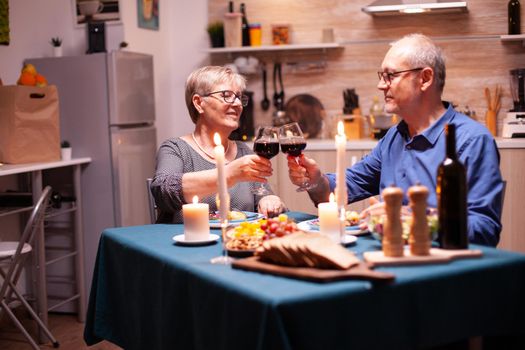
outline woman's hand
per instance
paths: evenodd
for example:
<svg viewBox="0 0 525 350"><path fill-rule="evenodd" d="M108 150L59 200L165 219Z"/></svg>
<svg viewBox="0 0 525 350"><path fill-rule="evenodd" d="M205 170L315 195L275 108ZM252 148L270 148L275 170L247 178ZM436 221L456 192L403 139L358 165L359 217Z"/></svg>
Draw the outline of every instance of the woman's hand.
<svg viewBox="0 0 525 350"><path fill-rule="evenodd" d="M287 210L285 205L278 196L274 195L267 195L269 196L262 197L259 202L258 207L258 212L268 217L274 217Z"/></svg>
<svg viewBox="0 0 525 350"><path fill-rule="evenodd" d="M271 163L268 159L253 154L251 155L247 155L234 160L226 165L226 169L228 178L228 188L239 182L249 182L253 181L258 182L267 182L267 177L271 176L273 171Z"/></svg>
<svg viewBox="0 0 525 350"><path fill-rule="evenodd" d="M305 157L303 153L299 157L287 156L289 172L289 177L292 183L297 186L301 186L305 183L309 183L314 184L318 183L322 175L322 174L317 164L313 159Z"/></svg>

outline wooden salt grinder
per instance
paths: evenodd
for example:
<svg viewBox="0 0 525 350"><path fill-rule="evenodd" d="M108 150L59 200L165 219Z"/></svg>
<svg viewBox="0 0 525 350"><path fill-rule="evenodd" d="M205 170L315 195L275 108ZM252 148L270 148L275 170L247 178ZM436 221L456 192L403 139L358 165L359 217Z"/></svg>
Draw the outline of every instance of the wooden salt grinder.
<svg viewBox="0 0 525 350"><path fill-rule="evenodd" d="M410 234L409 239L410 251L412 255L425 256L430 254L430 245L431 245L429 228L428 225L426 212L427 204L427 200L429 192L426 186L418 185L408 188L408 195L412 212L412 220L410 228Z"/></svg>
<svg viewBox="0 0 525 350"><path fill-rule="evenodd" d="M403 246L404 244L402 236L402 225L400 216L403 197L403 193L401 189L397 187L392 186L384 189L382 194L385 204L386 219L384 224L383 231L382 249L385 256L390 257L399 257L403 256Z"/></svg>

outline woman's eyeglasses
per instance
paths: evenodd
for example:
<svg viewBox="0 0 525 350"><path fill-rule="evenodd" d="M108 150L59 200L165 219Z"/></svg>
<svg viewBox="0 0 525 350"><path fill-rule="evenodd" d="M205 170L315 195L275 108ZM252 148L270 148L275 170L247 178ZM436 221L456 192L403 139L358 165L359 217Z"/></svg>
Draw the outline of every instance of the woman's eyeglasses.
<svg viewBox="0 0 525 350"><path fill-rule="evenodd" d="M380 71L376 73L378 74L379 81L383 80L387 85L390 85L393 77L397 76L397 75L402 73L422 70L425 68L413 68L415 69L410 69L406 70L391 72L384 72Z"/></svg>
<svg viewBox="0 0 525 350"><path fill-rule="evenodd" d="M234 91L228 90L222 90L220 91L216 91L203 95L205 97L210 96L214 94L220 94L224 102L227 103L231 104L235 102L235 99L239 99L243 107L247 107L249 99L247 95L242 95L244 94L237 95Z"/></svg>

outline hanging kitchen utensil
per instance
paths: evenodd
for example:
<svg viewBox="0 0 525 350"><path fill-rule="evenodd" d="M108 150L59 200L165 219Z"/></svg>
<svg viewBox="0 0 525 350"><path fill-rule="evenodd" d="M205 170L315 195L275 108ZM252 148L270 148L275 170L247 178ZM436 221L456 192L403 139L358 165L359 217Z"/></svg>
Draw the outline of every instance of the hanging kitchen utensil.
<svg viewBox="0 0 525 350"><path fill-rule="evenodd" d="M282 78L282 67L281 63L275 63L274 65L273 78L273 85L274 89L273 102L278 111L280 111L284 110L284 90ZM279 80L280 90L277 90L277 79Z"/></svg>
<svg viewBox="0 0 525 350"><path fill-rule="evenodd" d="M273 104L277 109L278 107L278 102L279 94L277 90L277 71L278 63L274 63L273 72L273 91L274 89L273 97Z"/></svg>
<svg viewBox="0 0 525 350"><path fill-rule="evenodd" d="M263 99L261 102L261 107L263 111L267 111L269 109L270 105L270 100L268 99L267 92L267 75L266 64L262 64L262 70L263 90Z"/></svg>
<svg viewBox="0 0 525 350"><path fill-rule="evenodd" d="M283 64L279 63L278 68L278 76L280 88L279 96L280 104L280 109L278 110L284 110L285 97L284 88L282 77L282 65Z"/></svg>

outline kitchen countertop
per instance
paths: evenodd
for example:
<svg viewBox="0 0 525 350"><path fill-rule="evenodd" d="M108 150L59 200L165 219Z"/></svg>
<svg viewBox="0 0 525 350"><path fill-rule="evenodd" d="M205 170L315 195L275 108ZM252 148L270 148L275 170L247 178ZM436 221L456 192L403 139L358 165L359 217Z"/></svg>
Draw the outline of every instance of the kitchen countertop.
<svg viewBox="0 0 525 350"><path fill-rule="evenodd" d="M308 139L307 142L307 146L306 150L314 151L331 150L335 150L335 144L334 140L328 139ZM525 138L515 138L511 139L498 137L496 140L497 145L499 149L518 149L525 148ZM376 146L378 140L368 139L361 139L357 140L348 140L346 147L346 150L370 150Z"/></svg>
<svg viewBox="0 0 525 350"><path fill-rule="evenodd" d="M0 163L0 176L3 176L43 170L74 165L90 163L93 160L89 157L85 157L81 158L76 158L69 160L63 160L47 162L41 162L18 164L4 164Z"/></svg>

